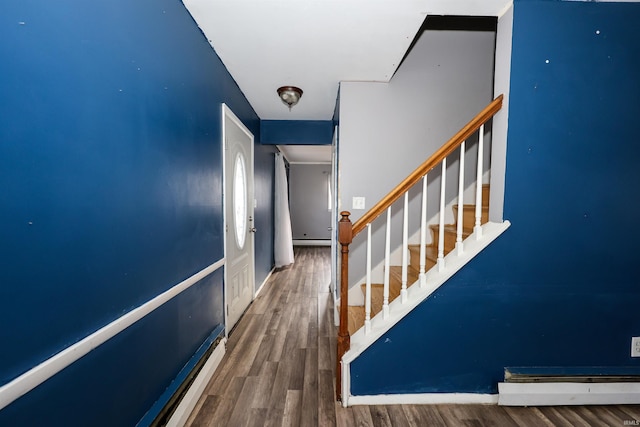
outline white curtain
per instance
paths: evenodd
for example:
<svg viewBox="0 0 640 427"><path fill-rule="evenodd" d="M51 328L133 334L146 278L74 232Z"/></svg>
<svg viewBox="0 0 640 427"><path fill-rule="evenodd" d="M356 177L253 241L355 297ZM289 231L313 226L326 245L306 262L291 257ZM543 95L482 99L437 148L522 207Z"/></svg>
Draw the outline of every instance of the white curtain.
<svg viewBox="0 0 640 427"><path fill-rule="evenodd" d="M289 265L294 262L294 257L291 224L289 207L288 186L285 167L284 160L281 154L277 153L275 157L275 203L274 212L275 216L274 223L274 249L275 267L277 268Z"/></svg>

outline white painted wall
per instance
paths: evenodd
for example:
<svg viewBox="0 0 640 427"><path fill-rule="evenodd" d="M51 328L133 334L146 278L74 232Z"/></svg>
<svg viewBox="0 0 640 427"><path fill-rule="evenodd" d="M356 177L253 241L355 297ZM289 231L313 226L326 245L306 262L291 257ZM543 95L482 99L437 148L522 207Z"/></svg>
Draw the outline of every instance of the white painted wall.
<svg viewBox="0 0 640 427"><path fill-rule="evenodd" d="M493 81L495 32L445 31L426 31L419 39L390 83L346 82L341 83L340 106L339 184L341 209L352 211L352 221L357 220L366 210L352 210L352 197L357 196L366 197L366 209L371 207L420 164L432 154L458 130L493 99ZM364 273L357 268L359 258L364 260L364 238L358 236L351 248L353 263L350 263L350 284ZM429 182L428 217L435 215L439 192L439 179L430 178ZM454 199L457 182L457 161L450 161L448 174L456 178L449 185L448 200ZM399 243L401 213L395 208L393 223L394 247ZM411 211L419 210L419 191L412 191L411 196ZM382 256L382 247L376 245L374 251L374 265ZM409 228L415 230L418 225L418 215L414 215ZM374 227L374 239L383 234L382 226ZM471 183L472 174L467 173L466 183Z"/></svg>
<svg viewBox="0 0 640 427"><path fill-rule="evenodd" d="M498 20L496 40L495 71L494 96L504 94L503 107L494 117L494 124L491 159L492 163L491 168L493 172L491 180L490 209L490 221L499 222L503 221L503 208L505 183L507 138L510 83L510 73L512 42L513 12L512 4Z"/></svg>
<svg viewBox="0 0 640 427"><path fill-rule="evenodd" d="M332 234L327 228L332 226L331 212L328 208L328 192L331 174L331 164L300 164L292 163L289 170L290 206L293 240L330 240Z"/></svg>

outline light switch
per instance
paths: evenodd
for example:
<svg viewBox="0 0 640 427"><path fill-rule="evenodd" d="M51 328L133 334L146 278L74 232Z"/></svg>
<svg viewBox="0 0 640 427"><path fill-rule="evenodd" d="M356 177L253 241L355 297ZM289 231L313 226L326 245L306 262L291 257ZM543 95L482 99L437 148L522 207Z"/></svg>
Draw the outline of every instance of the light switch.
<svg viewBox="0 0 640 427"><path fill-rule="evenodd" d="M364 210L365 208L365 197L353 197L352 202L352 209L355 210Z"/></svg>

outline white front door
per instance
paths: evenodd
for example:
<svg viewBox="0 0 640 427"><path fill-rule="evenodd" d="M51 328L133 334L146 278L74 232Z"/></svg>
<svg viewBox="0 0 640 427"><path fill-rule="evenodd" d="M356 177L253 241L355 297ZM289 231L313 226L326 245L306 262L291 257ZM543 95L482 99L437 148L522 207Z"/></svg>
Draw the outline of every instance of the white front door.
<svg viewBox="0 0 640 427"><path fill-rule="evenodd" d="M254 258L254 225L253 221L254 209L253 148L253 136L227 106L223 104L224 165L225 175L224 203L225 217L225 257L226 261L225 276L225 298L227 311L226 332L229 333L253 299L255 283Z"/></svg>

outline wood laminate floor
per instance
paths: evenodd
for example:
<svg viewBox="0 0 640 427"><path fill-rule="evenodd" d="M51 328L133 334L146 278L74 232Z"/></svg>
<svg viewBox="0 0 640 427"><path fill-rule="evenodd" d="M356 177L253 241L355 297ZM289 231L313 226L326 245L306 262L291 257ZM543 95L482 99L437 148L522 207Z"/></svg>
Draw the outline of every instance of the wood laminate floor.
<svg viewBox="0 0 640 427"><path fill-rule="evenodd" d="M586 406L523 408L488 405L389 405L342 407L335 401L334 382L336 329L333 325L333 301L329 290L330 276L330 250L325 247L312 248L295 248L296 261L293 267L274 273L261 293L251 305L229 337L226 354L187 422L187 426L237 427L244 426L519 426L615 426L640 425L640 406Z"/></svg>

